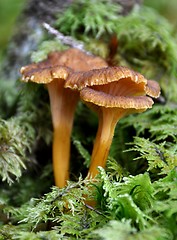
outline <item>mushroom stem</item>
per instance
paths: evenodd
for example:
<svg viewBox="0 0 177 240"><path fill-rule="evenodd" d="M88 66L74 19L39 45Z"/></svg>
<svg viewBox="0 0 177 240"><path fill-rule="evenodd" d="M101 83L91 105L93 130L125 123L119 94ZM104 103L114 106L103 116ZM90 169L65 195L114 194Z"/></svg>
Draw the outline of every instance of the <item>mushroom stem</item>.
<svg viewBox="0 0 177 240"><path fill-rule="evenodd" d="M53 139L53 169L54 173L55 185L59 187L59 188L63 188L66 184L66 182L69 178L69 167L70 147L70 139L68 138L68 134L70 137L70 129L68 128L66 133L66 126L64 126L62 127L54 128Z"/></svg>
<svg viewBox="0 0 177 240"><path fill-rule="evenodd" d="M105 109L101 112L99 112L99 124L98 129L95 140L91 159L91 162L88 174L88 178L93 178L98 174L98 170L97 167L100 166L104 168L105 168L106 162L109 152L112 141L114 134L115 127L117 123L122 116L121 110L118 114L118 112L114 113L111 109L107 108L108 109Z"/></svg>
<svg viewBox="0 0 177 240"><path fill-rule="evenodd" d="M69 178L69 170L70 148L70 139L73 123L75 109L79 98L77 93L63 87L60 85L64 85L64 80L59 79L55 79L55 80L48 84L48 88L50 99L52 119L54 132L53 137L53 165L54 177L56 186L61 188L65 186L66 182Z"/></svg>

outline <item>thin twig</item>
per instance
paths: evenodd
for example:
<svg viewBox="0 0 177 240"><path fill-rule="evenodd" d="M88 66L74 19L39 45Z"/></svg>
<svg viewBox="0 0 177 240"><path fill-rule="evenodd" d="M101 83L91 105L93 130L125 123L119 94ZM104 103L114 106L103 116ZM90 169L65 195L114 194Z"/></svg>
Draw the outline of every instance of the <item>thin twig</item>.
<svg viewBox="0 0 177 240"><path fill-rule="evenodd" d="M84 205L86 205L84 206L91 210L95 212L100 215L103 215L104 217L104 214L91 206L85 203Z"/></svg>
<svg viewBox="0 0 177 240"><path fill-rule="evenodd" d="M84 52L89 55L93 55L90 52L86 51L83 43L79 41L76 40L70 36L66 36L64 35L60 32L54 28L49 25L49 24L44 22L43 25L43 26L48 32L56 37L56 39L57 39L62 42L62 43L74 48L76 48Z"/></svg>

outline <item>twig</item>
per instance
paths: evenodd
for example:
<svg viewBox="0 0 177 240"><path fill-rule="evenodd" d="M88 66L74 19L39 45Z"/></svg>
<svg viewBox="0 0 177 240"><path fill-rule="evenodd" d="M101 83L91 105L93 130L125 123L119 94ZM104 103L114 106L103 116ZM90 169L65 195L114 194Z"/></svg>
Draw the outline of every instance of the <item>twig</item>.
<svg viewBox="0 0 177 240"><path fill-rule="evenodd" d="M104 215L103 216L105 215L99 211L91 206L85 203L84 205L86 205L84 206L91 210L95 212L100 215Z"/></svg>
<svg viewBox="0 0 177 240"><path fill-rule="evenodd" d="M89 55L93 55L90 52L86 51L83 43L74 39L70 36L66 36L64 35L60 32L54 28L49 25L49 24L44 22L43 25L43 26L48 32L56 37L56 39L60 40L62 43L74 48L76 48L84 52Z"/></svg>

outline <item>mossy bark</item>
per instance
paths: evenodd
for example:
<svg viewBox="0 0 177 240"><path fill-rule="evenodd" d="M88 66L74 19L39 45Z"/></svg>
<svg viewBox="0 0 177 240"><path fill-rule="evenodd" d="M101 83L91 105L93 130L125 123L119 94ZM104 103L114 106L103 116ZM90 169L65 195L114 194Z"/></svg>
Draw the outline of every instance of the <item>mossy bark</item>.
<svg viewBox="0 0 177 240"><path fill-rule="evenodd" d="M20 77L19 69L26 64L29 64L30 60L31 53L36 50L39 44L44 38L45 31L42 25L43 22L46 22L52 25L56 19L56 15L64 10L72 1L68 0L63 1L61 0L26 0L25 6L17 21L13 36L11 40L8 45L5 61L4 61L1 73L1 78L9 80L15 80Z"/></svg>

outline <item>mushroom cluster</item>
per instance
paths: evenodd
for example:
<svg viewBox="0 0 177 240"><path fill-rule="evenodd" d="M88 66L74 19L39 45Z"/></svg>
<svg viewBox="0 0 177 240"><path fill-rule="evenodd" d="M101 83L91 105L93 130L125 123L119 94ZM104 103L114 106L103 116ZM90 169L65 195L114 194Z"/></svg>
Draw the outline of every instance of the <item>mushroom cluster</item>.
<svg viewBox="0 0 177 240"><path fill-rule="evenodd" d="M79 98L92 109L97 112L99 119L99 124L97 133L93 148L90 166L87 177L94 177L98 174L97 166L105 167L114 132L115 127L118 121L123 117L129 114L143 112L152 107L153 103L152 98L157 98L160 94L160 88L157 82L145 79L144 76L125 67L109 67L105 61L101 58L88 55L76 49L71 49L61 52L51 53L45 61L36 64L32 64L21 68L21 72L23 76L22 80L46 84L49 92L54 133L53 142L53 164L55 183L58 187L64 187L69 177L70 140L75 109Z"/></svg>
<svg viewBox="0 0 177 240"><path fill-rule="evenodd" d="M21 68L22 81L28 82L29 81L41 84L46 84L49 93L53 128L53 165L54 177L56 186L61 188L65 186L66 182L69 178L69 170L70 148L70 139L72 128L74 116L75 109L79 98L79 92L64 87L66 81L68 77L74 73L88 71L92 69L104 68L107 64L103 59L83 53L83 52L77 49L72 48L61 52L54 52L50 53L47 59L43 61L38 63L25 66Z"/></svg>

